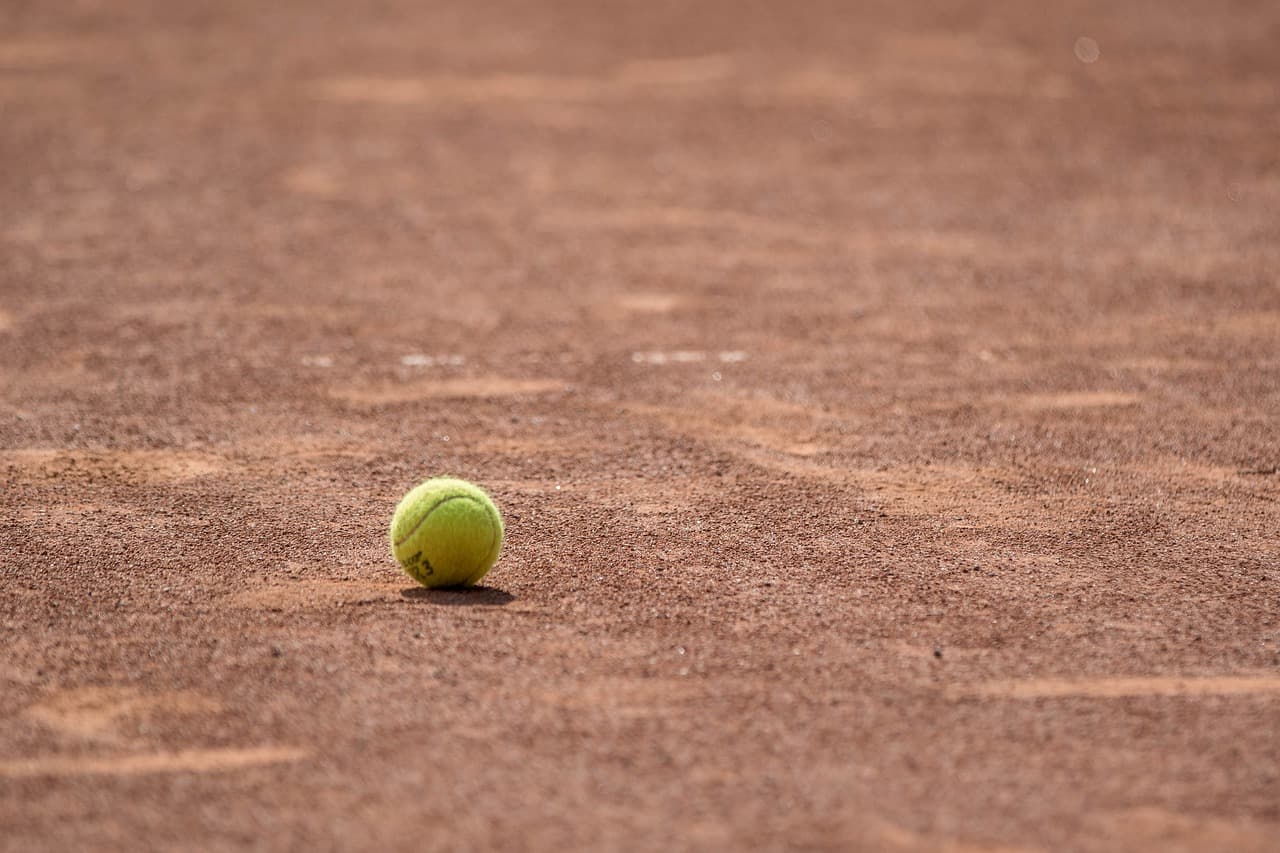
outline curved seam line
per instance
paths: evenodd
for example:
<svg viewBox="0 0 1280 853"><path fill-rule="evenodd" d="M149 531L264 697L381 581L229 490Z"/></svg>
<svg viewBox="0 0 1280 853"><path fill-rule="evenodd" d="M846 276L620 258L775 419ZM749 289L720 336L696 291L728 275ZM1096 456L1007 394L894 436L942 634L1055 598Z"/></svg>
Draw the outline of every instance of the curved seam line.
<svg viewBox="0 0 1280 853"><path fill-rule="evenodd" d="M442 499L430 507L427 511L406 534L394 543L397 548L414 535L417 531L434 512L446 503L456 500L469 500L478 503L475 499L467 495L452 495Z"/></svg>
<svg viewBox="0 0 1280 853"><path fill-rule="evenodd" d="M502 523L495 510L491 509L488 505L484 505L485 511L491 522L492 534L491 544L486 554L486 562L490 555L497 556L493 554L494 546L498 544L502 529Z"/></svg>

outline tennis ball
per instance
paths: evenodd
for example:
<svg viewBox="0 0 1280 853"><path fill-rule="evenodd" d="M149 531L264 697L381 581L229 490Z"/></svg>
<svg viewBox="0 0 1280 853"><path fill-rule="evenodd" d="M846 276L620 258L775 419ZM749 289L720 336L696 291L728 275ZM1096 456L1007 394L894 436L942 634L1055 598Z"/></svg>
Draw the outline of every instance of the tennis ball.
<svg viewBox="0 0 1280 853"><path fill-rule="evenodd" d="M466 481L450 478L435 478L422 483L407 493L398 504L391 521L390 540L392 554L408 574L426 587L472 586L480 580L496 562L502 546L504 527L500 514L489 496L480 488Z"/></svg>

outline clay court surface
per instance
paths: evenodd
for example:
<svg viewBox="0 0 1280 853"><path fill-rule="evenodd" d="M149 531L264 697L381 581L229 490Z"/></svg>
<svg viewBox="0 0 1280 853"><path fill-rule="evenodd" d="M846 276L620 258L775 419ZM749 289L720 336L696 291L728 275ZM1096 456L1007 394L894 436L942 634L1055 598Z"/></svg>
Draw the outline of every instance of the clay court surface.
<svg viewBox="0 0 1280 853"><path fill-rule="evenodd" d="M1280 829L1280 7L1266 3L805 3L5 2L0 18L0 850L142 849L1277 850ZM385 543L391 510L405 490L442 472L488 487L507 519L506 552L479 591L426 592L397 570Z"/></svg>

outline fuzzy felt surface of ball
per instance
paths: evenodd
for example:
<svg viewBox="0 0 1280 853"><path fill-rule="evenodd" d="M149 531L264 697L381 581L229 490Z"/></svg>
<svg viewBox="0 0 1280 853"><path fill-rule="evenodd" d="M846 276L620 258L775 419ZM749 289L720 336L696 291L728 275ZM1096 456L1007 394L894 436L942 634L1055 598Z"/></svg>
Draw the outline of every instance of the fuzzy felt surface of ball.
<svg viewBox="0 0 1280 853"><path fill-rule="evenodd" d="M408 492L396 507L390 527L391 552L406 573L426 587L463 587L475 585L492 567L500 554L504 533L503 521L491 498L476 485L460 479L442 477L428 480Z"/></svg>

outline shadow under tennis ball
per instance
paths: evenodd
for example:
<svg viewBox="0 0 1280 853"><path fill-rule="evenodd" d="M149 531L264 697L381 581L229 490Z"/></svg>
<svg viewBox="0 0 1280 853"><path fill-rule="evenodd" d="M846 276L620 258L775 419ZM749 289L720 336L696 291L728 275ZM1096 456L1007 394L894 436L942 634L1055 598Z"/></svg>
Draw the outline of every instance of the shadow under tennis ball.
<svg viewBox="0 0 1280 853"><path fill-rule="evenodd" d="M481 585L467 588L444 588L430 589L423 587L412 587L401 590L401 596L406 599L447 606L503 606L515 600L515 596L506 591Z"/></svg>

